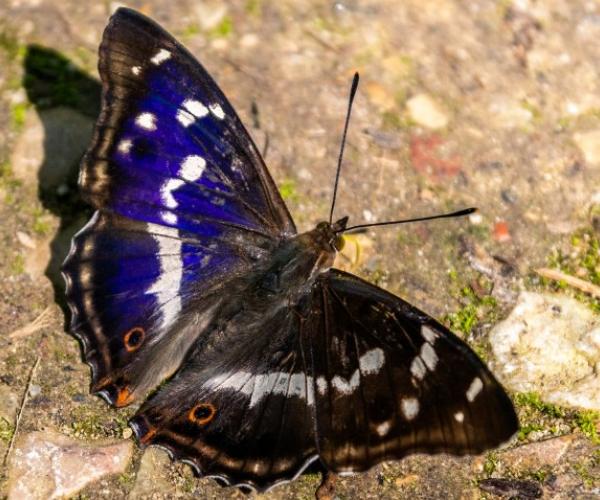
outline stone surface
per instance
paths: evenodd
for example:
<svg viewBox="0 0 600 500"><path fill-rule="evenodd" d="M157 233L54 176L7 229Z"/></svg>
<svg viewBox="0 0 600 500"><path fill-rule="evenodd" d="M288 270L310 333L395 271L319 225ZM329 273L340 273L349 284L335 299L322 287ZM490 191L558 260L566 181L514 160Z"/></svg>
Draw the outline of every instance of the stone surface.
<svg viewBox="0 0 600 500"><path fill-rule="evenodd" d="M14 422L20 402L19 396L14 392L10 386L0 383L0 418L11 424Z"/></svg>
<svg viewBox="0 0 600 500"><path fill-rule="evenodd" d="M51 242L51 237L36 239L34 248L25 250L22 252L24 256L24 271L34 280L41 278L45 273L48 266L51 260L51 250L50 246Z"/></svg>
<svg viewBox="0 0 600 500"><path fill-rule="evenodd" d="M430 129L439 129L447 126L449 119L437 102L427 94L418 94L407 101L406 106L410 116L416 123Z"/></svg>
<svg viewBox="0 0 600 500"><path fill-rule="evenodd" d="M593 131L578 132L573 135L573 140L581 151L587 163L593 166L597 166L600 165L600 130L591 130Z"/></svg>
<svg viewBox="0 0 600 500"><path fill-rule="evenodd" d="M560 462L574 440L575 435L567 435L554 438L552 438L537 442L531 443L500 452L497 457L513 470L520 471L536 470L555 466L556 464Z"/></svg>
<svg viewBox="0 0 600 500"><path fill-rule="evenodd" d="M70 108L60 107L37 112L28 111L23 129L15 145L11 159L12 166L15 177L30 185L39 183L42 190L55 190L75 176L78 168L79 161L89 143L92 133L93 121L89 118Z"/></svg>
<svg viewBox="0 0 600 500"><path fill-rule="evenodd" d="M130 494L129 498L134 499L141 499L151 497L153 493L159 491L165 494L174 493L176 489L168 482L168 468L171 462L167 452L155 446L151 446L144 451L136 476L135 482Z"/></svg>
<svg viewBox="0 0 600 500"><path fill-rule="evenodd" d="M545 401L575 407L600 410L600 373L598 369L600 362L600 318L588 308L576 300L564 296L522 292L513 311L505 320L497 324L489 334L494 356L493 365L495 372L508 387L516 391L526 392L537 391Z"/></svg>
<svg viewBox="0 0 600 500"><path fill-rule="evenodd" d="M46 432L34 432L20 436L11 456L8 496L9 500L59 498L75 494L88 484L106 475L120 473L125 470L131 457L133 445L130 441L103 445L90 445L47 430Z"/></svg>

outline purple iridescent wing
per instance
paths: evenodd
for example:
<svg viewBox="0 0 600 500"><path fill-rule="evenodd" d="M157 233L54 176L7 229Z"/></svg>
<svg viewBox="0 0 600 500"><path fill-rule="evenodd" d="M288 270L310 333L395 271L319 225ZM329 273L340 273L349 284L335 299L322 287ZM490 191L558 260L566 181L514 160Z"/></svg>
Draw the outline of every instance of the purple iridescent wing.
<svg viewBox="0 0 600 500"><path fill-rule="evenodd" d="M97 209L92 219L75 237L63 269L67 287L67 299L72 312L72 331L82 340L86 359L92 368L92 390L119 407L129 403L174 373L220 302L228 279L244 273L283 239L295 233L295 226L256 148L231 105L202 66L177 41L154 22L132 10L120 8L113 16L105 31L100 50L99 69L103 84L102 111L96 127L93 141L81 163L80 185L84 198Z"/></svg>

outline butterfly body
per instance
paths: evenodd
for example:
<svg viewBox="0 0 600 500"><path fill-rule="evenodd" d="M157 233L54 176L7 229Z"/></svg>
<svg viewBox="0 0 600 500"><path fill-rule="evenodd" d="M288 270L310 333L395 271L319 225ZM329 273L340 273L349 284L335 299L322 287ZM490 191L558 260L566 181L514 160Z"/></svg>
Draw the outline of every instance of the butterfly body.
<svg viewBox="0 0 600 500"><path fill-rule="evenodd" d="M208 73L175 39L154 22L130 9L120 8L112 17L101 44L99 68L103 83L103 107L91 145L81 164L80 186L85 197L97 212L75 238L63 267L73 333L81 340L85 358L92 370L92 390L117 407L144 401L130 423L141 445L162 445L176 458L189 462L199 474L262 490L297 476L316 459L328 471L343 473L363 471L386 459L398 459L415 452L479 453L506 441L519 426L510 400L492 374L467 345L431 317L396 296L350 274L332 268L348 218L298 234L295 225L256 148L234 110Z"/></svg>

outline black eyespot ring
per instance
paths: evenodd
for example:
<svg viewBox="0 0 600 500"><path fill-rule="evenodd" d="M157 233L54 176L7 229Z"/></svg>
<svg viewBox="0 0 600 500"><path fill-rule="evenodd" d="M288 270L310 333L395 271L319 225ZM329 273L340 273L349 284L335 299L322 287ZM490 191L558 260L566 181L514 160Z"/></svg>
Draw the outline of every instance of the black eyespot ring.
<svg viewBox="0 0 600 500"><path fill-rule="evenodd" d="M190 410L188 414L188 419L195 424L202 426L207 424L213 419L216 414L216 409L213 404L207 403L199 403Z"/></svg>
<svg viewBox="0 0 600 500"><path fill-rule="evenodd" d="M131 329L124 334L123 338L125 346L128 352L132 352L138 349L142 344L144 340L145 336L145 330L141 327L138 326Z"/></svg>

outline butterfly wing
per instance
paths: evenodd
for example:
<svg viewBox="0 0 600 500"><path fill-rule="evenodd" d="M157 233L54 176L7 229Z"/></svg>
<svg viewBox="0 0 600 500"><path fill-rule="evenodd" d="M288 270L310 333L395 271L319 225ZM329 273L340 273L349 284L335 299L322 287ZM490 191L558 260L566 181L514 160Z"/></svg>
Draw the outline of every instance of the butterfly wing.
<svg viewBox="0 0 600 500"><path fill-rule="evenodd" d="M247 308L256 312L252 315L229 321L219 335L220 341L190 356L181 371L145 403L130 423L140 443L159 445L169 450L172 456L190 463L201 475L221 478L229 484L243 485L262 490L297 476L317 457L314 433L312 380L306 373L304 358L300 342L301 317L286 307L275 307L265 303Z"/></svg>
<svg viewBox="0 0 600 500"><path fill-rule="evenodd" d="M408 454L418 452L430 453L475 454L496 446L510 438L518 430L518 422L511 402L499 383L468 346L435 320L399 298L352 275L336 270L330 270L318 278L311 301L311 312L303 336L303 344L314 385L317 445L320 457L327 469L340 473L362 471L385 459L398 459Z"/></svg>
<svg viewBox="0 0 600 500"><path fill-rule="evenodd" d="M216 308L228 279L246 271L282 240L295 232L294 224L258 152L229 102L205 70L177 41L154 22L132 10L120 8L111 19L101 43L99 67L103 83L103 104L92 143L81 163L80 185L85 198L98 210L90 222L76 236L63 268L67 289L67 299L72 311L72 330L82 341L86 359L92 368L92 390L119 407L126 404L174 372Z"/></svg>
<svg viewBox="0 0 600 500"><path fill-rule="evenodd" d="M121 8L112 16L104 33L100 51L99 69L103 84L103 103L93 142L82 162L80 184L84 197L97 208L105 208L128 217L202 233L227 225L271 235L296 233L294 224L254 144L231 105L201 64L169 34L152 20L130 9Z"/></svg>
<svg viewBox="0 0 600 500"><path fill-rule="evenodd" d="M131 423L141 444L158 444L168 449L174 457L190 462L200 474L224 478L227 482L264 489L295 476L318 456L325 468L338 473L363 471L386 459L397 459L414 452L479 453L508 439L517 429L517 420L511 403L501 386L468 346L433 319L398 298L351 275L333 269L319 276L312 289L293 306L260 300L252 295L245 299L254 316L245 316L227 322L219 337L230 341L221 341L190 356L181 371L144 404Z"/></svg>

